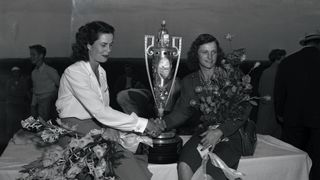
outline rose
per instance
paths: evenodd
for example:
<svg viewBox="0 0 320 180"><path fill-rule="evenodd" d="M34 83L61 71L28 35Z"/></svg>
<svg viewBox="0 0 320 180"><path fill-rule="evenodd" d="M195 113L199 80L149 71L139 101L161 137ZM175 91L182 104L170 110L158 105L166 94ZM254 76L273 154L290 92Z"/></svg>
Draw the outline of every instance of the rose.
<svg viewBox="0 0 320 180"><path fill-rule="evenodd" d="M211 96L207 96L206 98L206 102L209 104L213 103L212 102L212 97Z"/></svg>
<svg viewBox="0 0 320 180"><path fill-rule="evenodd" d="M246 75L242 77L242 82L246 84L249 84L251 81L251 77L248 75Z"/></svg>
<svg viewBox="0 0 320 180"><path fill-rule="evenodd" d="M240 60L241 62L246 60L246 54L243 54L240 58Z"/></svg>
<svg viewBox="0 0 320 180"><path fill-rule="evenodd" d="M99 159L102 158L105 152L105 149L99 145L97 145L93 147L93 150L96 155Z"/></svg>
<svg viewBox="0 0 320 180"><path fill-rule="evenodd" d="M45 143L46 142L52 143L55 142L59 137L59 133L56 132L52 129L47 129L41 132L41 137Z"/></svg>
<svg viewBox="0 0 320 180"><path fill-rule="evenodd" d="M37 173L37 176L41 179L47 179L47 178L49 175L49 169L43 169Z"/></svg>
<svg viewBox="0 0 320 180"><path fill-rule="evenodd" d="M66 175L67 178L72 178L72 179L76 177L76 175L80 173L81 172L81 168L79 167L75 164L72 166L71 167L67 172Z"/></svg>
<svg viewBox="0 0 320 180"><path fill-rule="evenodd" d="M59 160L59 159L63 158L63 154L64 152L62 148L63 147L61 147L57 145L56 146L52 146L51 148L46 151L45 152L43 156L43 160L42 162L44 167L47 167L53 164Z"/></svg>
<svg viewBox="0 0 320 180"><path fill-rule="evenodd" d="M211 108L207 107L206 109L205 107L205 113L208 114L212 111Z"/></svg>
<svg viewBox="0 0 320 180"><path fill-rule="evenodd" d="M79 140L75 138L71 138L71 140L69 144L69 147L73 148L77 148L79 145Z"/></svg>
<svg viewBox="0 0 320 180"><path fill-rule="evenodd" d="M101 134L104 132L104 129L93 129L88 133L92 136L93 136Z"/></svg>
<svg viewBox="0 0 320 180"><path fill-rule="evenodd" d="M204 89L200 86L197 86L195 89L196 94L197 93L201 93L203 90Z"/></svg>
<svg viewBox="0 0 320 180"><path fill-rule="evenodd" d="M196 106L197 102L193 99L191 100L190 101L190 105L192 106Z"/></svg>
<svg viewBox="0 0 320 180"><path fill-rule="evenodd" d="M245 89L252 89L252 85L250 84L246 84L245 87Z"/></svg>
<svg viewBox="0 0 320 180"><path fill-rule="evenodd" d="M226 40L231 41L232 41L234 35L232 35L229 33L227 33L225 37Z"/></svg>
<svg viewBox="0 0 320 180"><path fill-rule="evenodd" d="M231 81L230 80L226 80L228 81L225 81L225 86L230 86L231 85Z"/></svg>
<svg viewBox="0 0 320 180"><path fill-rule="evenodd" d="M94 168L94 170L95 178L99 178L103 177L103 175L106 169L107 165L105 160L103 158L98 164L96 168Z"/></svg>
<svg viewBox="0 0 320 180"><path fill-rule="evenodd" d="M91 134L87 134L87 135L80 139L79 140L79 148L83 148L84 147L90 143L94 142L93 138L89 135Z"/></svg>
<svg viewBox="0 0 320 180"><path fill-rule="evenodd" d="M262 97L264 100L269 101L271 100L271 96L267 96L269 95Z"/></svg>

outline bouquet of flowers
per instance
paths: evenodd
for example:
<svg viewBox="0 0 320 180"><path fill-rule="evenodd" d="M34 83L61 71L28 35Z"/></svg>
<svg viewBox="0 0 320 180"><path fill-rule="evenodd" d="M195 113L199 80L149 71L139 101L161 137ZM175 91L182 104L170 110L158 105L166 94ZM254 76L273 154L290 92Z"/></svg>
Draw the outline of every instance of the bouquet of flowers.
<svg viewBox="0 0 320 180"><path fill-rule="evenodd" d="M193 99L190 101L190 105L198 109L202 112L200 128L205 130L209 126L216 124L222 123L225 121L243 121L245 117L243 116L247 115L250 110L251 105L257 105L256 100L261 99L267 100L271 98L269 96L261 97L251 97L250 95L252 91L251 78L249 75L251 71L260 65L259 61L255 64L247 74L245 74L241 71L239 66L245 59L245 49L238 49L227 55L225 59L223 59L221 63L221 67L216 67L213 76L209 83L202 83L202 85L195 88L197 99Z"/></svg>
<svg viewBox="0 0 320 180"><path fill-rule="evenodd" d="M43 141L50 145L39 159L25 166L23 170L21 170L23 176L18 180L31 180L35 179L52 180L82 179L107 180L115 179L116 175L114 172L114 168L119 165L119 161L123 156L122 151L118 150L118 143L103 138L104 130L91 130L89 133L82 137L70 130L42 121L44 120L31 118L22 121L23 128L35 131L40 135ZM63 136L69 136L71 139L70 143L63 148L55 143ZM73 127L67 128L72 129Z"/></svg>

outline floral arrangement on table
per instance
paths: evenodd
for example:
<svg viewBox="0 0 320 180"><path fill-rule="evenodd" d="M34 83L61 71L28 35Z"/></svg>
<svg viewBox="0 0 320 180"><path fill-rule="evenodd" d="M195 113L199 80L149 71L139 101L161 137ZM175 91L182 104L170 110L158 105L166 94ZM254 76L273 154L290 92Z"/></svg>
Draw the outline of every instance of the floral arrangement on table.
<svg viewBox="0 0 320 180"><path fill-rule="evenodd" d="M88 180L92 179L97 180L108 180L115 179L116 175L113 169L119 164L119 160L123 158L122 151L117 150L117 143L113 141L107 140L103 137L104 130L92 130L87 134L82 137L72 131L75 127L70 127L67 129L63 127L55 125L50 122L46 122L41 119L35 119L32 117L29 118L21 122L22 127L30 131L35 131L47 145L47 149L39 159L25 166L21 172L23 173L19 180L31 180L35 179L52 180L84 179ZM64 136L69 136L71 139L70 143L63 148L57 144L57 141ZM57 119L58 125L62 122L58 119Z"/></svg>
<svg viewBox="0 0 320 180"><path fill-rule="evenodd" d="M249 74L261 64L258 62L253 66L247 74L243 73L240 68L241 63L245 60L245 48L235 50L229 54L226 55L226 58L222 60L221 67L216 68L210 82L202 82L202 85L196 87L195 90L197 98L190 101L190 105L198 109L202 112L200 128L206 129L209 126L227 121L231 121L244 120L243 116L248 114L251 105L257 105L256 99L270 100L270 96L260 97L255 96L253 97L250 96L252 91L251 78Z"/></svg>

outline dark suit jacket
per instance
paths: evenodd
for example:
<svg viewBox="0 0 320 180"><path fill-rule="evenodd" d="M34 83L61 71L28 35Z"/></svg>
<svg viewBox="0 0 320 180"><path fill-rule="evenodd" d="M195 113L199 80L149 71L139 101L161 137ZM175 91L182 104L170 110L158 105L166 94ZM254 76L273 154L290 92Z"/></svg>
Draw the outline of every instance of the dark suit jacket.
<svg viewBox="0 0 320 180"><path fill-rule="evenodd" d="M304 47L303 49L289 56L282 61L279 66L276 78L274 92L274 98L276 114L283 117L285 126L297 126L320 127L320 56L320 51L314 47Z"/></svg>
<svg viewBox="0 0 320 180"><path fill-rule="evenodd" d="M172 112L163 118L166 122L168 129L175 128L179 127L180 126L188 120L197 110L189 104L191 99L196 99L195 88L195 87L200 86L200 81L199 72L197 71L188 75L182 80L181 87L181 93L179 98ZM224 123L220 125L218 129L220 129L223 133L223 137L228 137L232 135L243 125L243 121L225 121Z"/></svg>

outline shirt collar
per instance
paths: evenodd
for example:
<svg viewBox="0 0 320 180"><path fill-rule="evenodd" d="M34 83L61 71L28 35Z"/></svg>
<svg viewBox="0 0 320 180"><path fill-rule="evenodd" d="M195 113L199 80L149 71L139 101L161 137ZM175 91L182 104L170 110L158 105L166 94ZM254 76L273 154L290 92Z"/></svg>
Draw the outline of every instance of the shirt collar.
<svg viewBox="0 0 320 180"><path fill-rule="evenodd" d="M42 71L46 65L44 64L46 63L42 63L40 67L35 69L39 70L37 71Z"/></svg>
<svg viewBox="0 0 320 180"><path fill-rule="evenodd" d="M88 71L90 75L94 75L94 73L89 62L90 61L82 61L85 67ZM103 74L103 70L100 64L98 65L99 75L101 76Z"/></svg>

